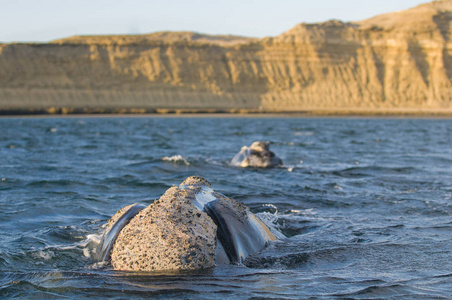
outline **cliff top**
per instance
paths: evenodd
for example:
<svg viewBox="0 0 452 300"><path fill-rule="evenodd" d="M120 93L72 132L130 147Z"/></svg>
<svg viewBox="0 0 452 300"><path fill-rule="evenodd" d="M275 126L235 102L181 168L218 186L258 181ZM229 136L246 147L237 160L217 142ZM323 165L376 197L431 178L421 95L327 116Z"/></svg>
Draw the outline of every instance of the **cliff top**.
<svg viewBox="0 0 452 300"><path fill-rule="evenodd" d="M373 32L386 31L404 32L412 34L436 31L440 31L446 41L451 40L452 18L452 0L435 0L428 3L422 4L410 9L379 15L365 20L354 22L344 22L337 20L331 20L326 22L309 24L303 23L298 24L289 30L273 38L255 38L230 35L211 35L192 32L173 32L167 31L138 35L114 35L92 36L75 36L50 42L52 44L124 45L133 44L176 43L190 43L215 45L227 47L259 41L265 41L272 40L282 42L302 42L315 39L344 39L358 31L369 31Z"/></svg>
<svg viewBox="0 0 452 300"><path fill-rule="evenodd" d="M254 38L230 35L210 35L193 32L176 32L165 31L161 32L139 35L115 35L93 36L76 36L52 41L51 43L62 44L131 44L150 43L158 41L168 42L170 43L180 41L191 42L195 42L207 44L214 44L224 46L229 46L246 43L247 43L256 39Z"/></svg>
<svg viewBox="0 0 452 300"><path fill-rule="evenodd" d="M440 23L444 21L452 22L452 0L436 0L431 2L419 5L411 9L379 15L362 21L354 22L363 29L370 28L378 28L384 30L409 31L425 31L431 29L432 26L441 27Z"/></svg>
<svg viewBox="0 0 452 300"><path fill-rule="evenodd" d="M337 20L331 20L326 22L309 24L305 23L298 24L289 30L274 38L274 40L281 42L304 42L316 40L322 41L329 40L345 40L359 31L367 31L374 32L389 31L413 34L437 31L439 30L446 40L450 40L450 34L452 26L452 0L438 0L423 4L410 9L380 15L364 20L356 22L344 22Z"/></svg>

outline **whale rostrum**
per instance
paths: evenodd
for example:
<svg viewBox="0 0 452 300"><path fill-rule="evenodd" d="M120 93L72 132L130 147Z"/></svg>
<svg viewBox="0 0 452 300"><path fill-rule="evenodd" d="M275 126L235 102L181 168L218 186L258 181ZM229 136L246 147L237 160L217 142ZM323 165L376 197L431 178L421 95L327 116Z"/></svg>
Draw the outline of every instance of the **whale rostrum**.
<svg viewBox="0 0 452 300"><path fill-rule="evenodd" d="M110 262L115 270L139 271L189 270L209 268L215 265L244 262L247 256L260 250L269 242L277 238L267 226L242 203L214 191L206 180L200 177L189 177L178 186L169 188L161 198L148 206L138 204L130 205L118 211L109 221L102 239L97 248L96 260Z"/></svg>

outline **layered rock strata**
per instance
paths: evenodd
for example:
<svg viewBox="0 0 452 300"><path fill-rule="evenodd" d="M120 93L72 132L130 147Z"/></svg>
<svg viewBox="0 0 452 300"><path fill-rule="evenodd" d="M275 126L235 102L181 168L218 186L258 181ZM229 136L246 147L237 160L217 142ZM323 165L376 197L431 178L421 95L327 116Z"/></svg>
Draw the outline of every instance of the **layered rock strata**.
<svg viewBox="0 0 452 300"><path fill-rule="evenodd" d="M274 112L337 112L424 113L433 112L452 113L452 0L439 0L407 10L379 16L359 22L347 23L332 21L316 24L301 24L276 37L257 39L228 36L210 36L191 33L159 33L137 36L105 36L75 37L44 44L0 44L0 110L4 112L36 111L53 113L116 112L221 111L230 112L251 111Z"/></svg>

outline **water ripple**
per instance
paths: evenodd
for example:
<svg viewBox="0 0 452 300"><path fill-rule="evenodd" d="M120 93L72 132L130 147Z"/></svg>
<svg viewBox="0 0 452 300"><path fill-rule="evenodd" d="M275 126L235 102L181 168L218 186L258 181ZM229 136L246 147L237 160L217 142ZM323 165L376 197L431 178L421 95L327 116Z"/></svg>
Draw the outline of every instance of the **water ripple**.
<svg viewBox="0 0 452 300"><path fill-rule="evenodd" d="M148 297L209 299L214 298L427 298L448 299L452 288L450 271L452 197L451 148L452 133L450 120L295 118L9 118L1 119L0 152L2 159L0 169L0 298L7 298L144 298ZM210 181L215 190L245 203L275 230L281 231L287 236L250 257L245 265L235 265L188 273L166 274L129 274L94 265L89 252L95 243L93 237L101 231L101 227L120 207L137 202L150 204L172 186L193 175L203 176ZM267 169L246 169L230 166L229 161L242 147L257 140L269 140L273 151L287 164L285 168Z"/></svg>

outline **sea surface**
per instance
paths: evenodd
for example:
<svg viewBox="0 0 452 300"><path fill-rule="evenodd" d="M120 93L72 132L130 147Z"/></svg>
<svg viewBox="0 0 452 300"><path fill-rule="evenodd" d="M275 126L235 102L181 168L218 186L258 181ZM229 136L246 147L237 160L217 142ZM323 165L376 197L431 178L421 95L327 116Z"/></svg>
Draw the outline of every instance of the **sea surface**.
<svg viewBox="0 0 452 300"><path fill-rule="evenodd" d="M452 291L452 119L317 118L161 117L132 117L0 118L0 298L52 299L107 298L161 298L210 299L217 298L244 299L274 298L283 299L451 299ZM264 221L283 233L286 237L270 244L262 251L248 258L244 265L223 266L197 272L142 274L113 271L111 267L95 264L91 256L93 246L105 223L118 209L136 202L150 204L168 189L192 175L204 176L216 191L243 202ZM241 147L258 140L269 140L272 149L285 163L285 168L265 169L247 169L230 166L229 162Z"/></svg>

